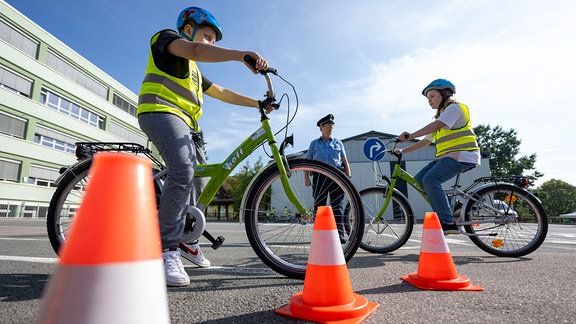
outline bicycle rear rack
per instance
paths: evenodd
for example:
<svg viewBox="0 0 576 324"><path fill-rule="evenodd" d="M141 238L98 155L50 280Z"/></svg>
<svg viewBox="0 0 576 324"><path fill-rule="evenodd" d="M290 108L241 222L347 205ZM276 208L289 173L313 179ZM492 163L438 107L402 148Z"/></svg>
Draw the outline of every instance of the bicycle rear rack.
<svg viewBox="0 0 576 324"><path fill-rule="evenodd" d="M75 142L76 147L75 154L79 161L93 156L93 154L102 151L114 151L118 152L122 151L126 151L137 154L137 153L150 154L151 152L150 150L141 145L136 143L118 142Z"/></svg>

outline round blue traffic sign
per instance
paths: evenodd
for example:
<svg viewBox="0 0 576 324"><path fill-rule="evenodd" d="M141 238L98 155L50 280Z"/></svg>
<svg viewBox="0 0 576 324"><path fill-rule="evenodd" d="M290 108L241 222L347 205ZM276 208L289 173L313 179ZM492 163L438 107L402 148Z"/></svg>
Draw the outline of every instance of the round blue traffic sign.
<svg viewBox="0 0 576 324"><path fill-rule="evenodd" d="M386 149L384 143L380 140L377 138L371 138L366 140L363 150L365 155L369 160L374 161L378 161L382 159L384 157Z"/></svg>

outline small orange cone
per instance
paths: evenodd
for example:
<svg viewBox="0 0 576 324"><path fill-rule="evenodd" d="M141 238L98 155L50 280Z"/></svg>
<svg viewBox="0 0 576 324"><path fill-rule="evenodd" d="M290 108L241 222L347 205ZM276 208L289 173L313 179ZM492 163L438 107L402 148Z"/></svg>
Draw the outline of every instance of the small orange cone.
<svg viewBox="0 0 576 324"><path fill-rule="evenodd" d="M276 313L290 317L325 323L359 323L375 311L379 305L374 302L368 302L364 297L353 292L334 217L330 206L321 206L317 210L304 283L303 291L295 294L291 297L289 305L276 309Z"/></svg>
<svg viewBox="0 0 576 324"><path fill-rule="evenodd" d="M443 231L439 220L436 213L432 212L427 212L425 216L422 235L422 240L417 273L415 272L411 273L407 276L402 276L401 279L405 280L420 289L433 290L461 290L480 291L484 290L483 288L472 284L467 277L458 275L451 255L445 240Z"/></svg>
<svg viewBox="0 0 576 324"><path fill-rule="evenodd" d="M60 252L60 259L43 295L36 323L170 323L163 262L160 244L160 235L155 203L150 161L143 158L123 153L102 152L95 154L90 171L91 178L83 201L72 225L69 237Z"/></svg>

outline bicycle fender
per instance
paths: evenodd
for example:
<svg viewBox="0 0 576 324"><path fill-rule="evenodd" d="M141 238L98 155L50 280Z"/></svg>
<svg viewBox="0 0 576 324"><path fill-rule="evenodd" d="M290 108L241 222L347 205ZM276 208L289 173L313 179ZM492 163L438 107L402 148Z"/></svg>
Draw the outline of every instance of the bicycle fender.
<svg viewBox="0 0 576 324"><path fill-rule="evenodd" d="M85 163L91 164L92 162L92 158L86 158L88 159L81 160L71 165L66 166L61 168L61 171L64 167L66 169L62 171L59 177L55 180L55 185L58 186L62 180L63 179L71 172L71 170L82 164L87 164Z"/></svg>

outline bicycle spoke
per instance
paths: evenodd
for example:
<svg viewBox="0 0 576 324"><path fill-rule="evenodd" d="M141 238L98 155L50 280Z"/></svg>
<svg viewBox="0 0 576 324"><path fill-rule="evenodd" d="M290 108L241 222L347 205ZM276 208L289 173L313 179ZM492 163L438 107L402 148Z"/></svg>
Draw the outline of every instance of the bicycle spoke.
<svg viewBox="0 0 576 324"><path fill-rule="evenodd" d="M359 243L359 234L362 228L361 222L357 220L359 216L357 211L361 209L359 197L352 184L348 181L344 184L344 176L337 170L316 161L303 159L291 162L291 175L289 179L290 185L294 193L305 208L305 213L298 212L284 191L279 172L275 165L264 171L254 183L247 194L248 199L244 211L247 234L255 251L262 260L273 269L290 277L300 278L304 276L308 258L309 249L313 234L316 204L321 201L321 205L331 206L337 225L344 235L346 241L343 245L343 250L347 261L351 258ZM313 186L305 186L304 179L306 173L314 174Z"/></svg>

